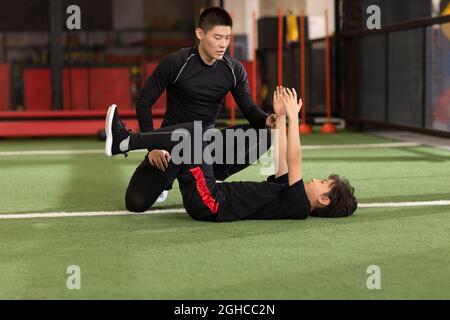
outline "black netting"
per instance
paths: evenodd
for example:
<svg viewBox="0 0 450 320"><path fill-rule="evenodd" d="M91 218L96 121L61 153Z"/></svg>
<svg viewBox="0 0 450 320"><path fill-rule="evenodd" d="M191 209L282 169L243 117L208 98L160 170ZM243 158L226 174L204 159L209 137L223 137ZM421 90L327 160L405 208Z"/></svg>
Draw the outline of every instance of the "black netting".
<svg viewBox="0 0 450 320"><path fill-rule="evenodd" d="M343 22L343 32L349 32L367 29L366 23L371 14L367 12L367 8L372 5L377 5L380 9L381 26L384 27L388 25L420 19L424 18L428 18L432 16L432 0L349 0L343 0L343 10L345 18Z"/></svg>
<svg viewBox="0 0 450 320"><path fill-rule="evenodd" d="M360 114L361 118L370 120L383 121L385 120L386 113L385 109L386 105L386 78L385 39L385 34L379 34L362 38L360 42L360 66L359 70L360 88Z"/></svg>
<svg viewBox="0 0 450 320"><path fill-rule="evenodd" d="M421 127L423 117L422 113L423 99L423 50L423 29L415 29L390 33L388 39L389 46L388 61L388 121L391 123L409 125Z"/></svg>

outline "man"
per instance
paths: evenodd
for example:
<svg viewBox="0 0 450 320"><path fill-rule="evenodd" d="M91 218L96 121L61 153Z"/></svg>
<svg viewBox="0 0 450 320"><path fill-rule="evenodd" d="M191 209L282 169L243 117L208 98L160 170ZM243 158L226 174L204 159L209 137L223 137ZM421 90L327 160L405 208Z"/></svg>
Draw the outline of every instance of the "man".
<svg viewBox="0 0 450 320"><path fill-rule="evenodd" d="M211 166L206 163L199 164L185 163L177 165L179 172L180 190L182 194L184 207L189 215L196 220L219 222L253 219L306 219L309 215L320 217L345 217L353 214L357 206L357 201L353 194L354 190L347 181L336 175L331 175L326 179L321 180L313 179L309 182L303 183L302 166L302 156L298 125L298 116L301 106L301 100L297 101L296 91L277 87L274 97L274 108L276 115L277 146L279 156L277 170L274 176L270 176L267 182L229 182L216 183ZM108 112L105 129L107 136L105 151L106 155L111 156L136 149L164 147L168 150L174 150L176 142L169 139L161 139L162 135L171 134L182 128L191 139L194 131L192 122L163 128L147 135L129 133L121 121L115 106L111 106ZM286 117L289 122L288 131L286 135Z"/></svg>
<svg viewBox="0 0 450 320"><path fill-rule="evenodd" d="M225 55L231 37L232 20L227 11L214 6L203 11L200 17L198 27L195 31L198 42L198 47L181 49L165 57L159 64L152 75L147 81L136 103L136 110L141 132L149 132L153 130L151 108L165 88L167 92L167 107L162 126L164 127L187 122L202 121L204 129L213 127L225 96L230 91L250 125L235 126L235 129L247 130L251 128L273 128L275 124L275 114L268 115L255 105L249 93L246 73L240 62ZM149 149L149 153L133 174L127 189L125 201L128 210L137 212L144 211L150 208L164 190L169 190L177 176L178 168L169 162L169 151L158 149ZM251 149L258 148L258 157L265 153L270 146L270 130L267 129L267 143L258 140L256 145L246 144L244 154L237 154L233 164L213 164L213 171L216 179L223 180L251 164L248 154ZM237 165L238 159L245 159L245 163ZM225 130L222 130L225 142ZM223 155L228 152L224 148Z"/></svg>

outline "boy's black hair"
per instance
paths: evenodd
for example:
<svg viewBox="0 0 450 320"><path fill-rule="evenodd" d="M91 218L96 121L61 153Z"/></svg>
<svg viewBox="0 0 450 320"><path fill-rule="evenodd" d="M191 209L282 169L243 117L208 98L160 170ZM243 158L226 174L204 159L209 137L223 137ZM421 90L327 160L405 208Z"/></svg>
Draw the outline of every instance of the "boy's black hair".
<svg viewBox="0 0 450 320"><path fill-rule="evenodd" d="M231 17L229 13L225 10L219 7L211 7L204 10L201 14L199 20L198 27L202 29L205 32L207 32L216 26L227 26L232 27L233 22Z"/></svg>
<svg viewBox="0 0 450 320"><path fill-rule="evenodd" d="M339 175L332 174L327 178L333 180L332 186L330 191L326 194L330 200L330 204L324 207L317 208L309 214L312 216L317 217L344 217L349 216L353 214L357 207L357 201L354 195L354 189L347 180L339 177Z"/></svg>

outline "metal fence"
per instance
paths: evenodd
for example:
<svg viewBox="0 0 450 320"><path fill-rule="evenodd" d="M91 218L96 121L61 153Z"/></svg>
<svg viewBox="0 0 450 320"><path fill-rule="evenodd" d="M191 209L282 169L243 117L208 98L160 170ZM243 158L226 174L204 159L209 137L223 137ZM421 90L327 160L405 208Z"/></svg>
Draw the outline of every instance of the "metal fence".
<svg viewBox="0 0 450 320"><path fill-rule="evenodd" d="M388 26L378 30L368 30L342 36L343 46L343 80L342 84L347 123L358 128L372 126L390 128L405 129L450 137L450 15Z"/></svg>

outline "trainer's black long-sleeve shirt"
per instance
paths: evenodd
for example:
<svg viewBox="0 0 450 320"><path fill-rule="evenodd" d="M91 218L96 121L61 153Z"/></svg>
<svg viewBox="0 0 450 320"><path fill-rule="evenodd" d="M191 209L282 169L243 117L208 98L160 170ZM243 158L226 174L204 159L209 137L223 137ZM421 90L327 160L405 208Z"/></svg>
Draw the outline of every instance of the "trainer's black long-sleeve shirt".
<svg viewBox="0 0 450 320"><path fill-rule="evenodd" d="M255 105L249 93L247 75L241 63L237 60L227 56L211 65L205 64L201 58L197 48L183 48L165 57L160 62L145 84L136 103L136 110L141 132L153 131L153 124L151 112L151 108L163 91L167 89L167 106L162 127L186 122L203 121L203 128L214 126L216 119L221 107L222 102L228 91L231 92L237 104L250 124L257 128L265 128L265 121L268 115Z"/></svg>

